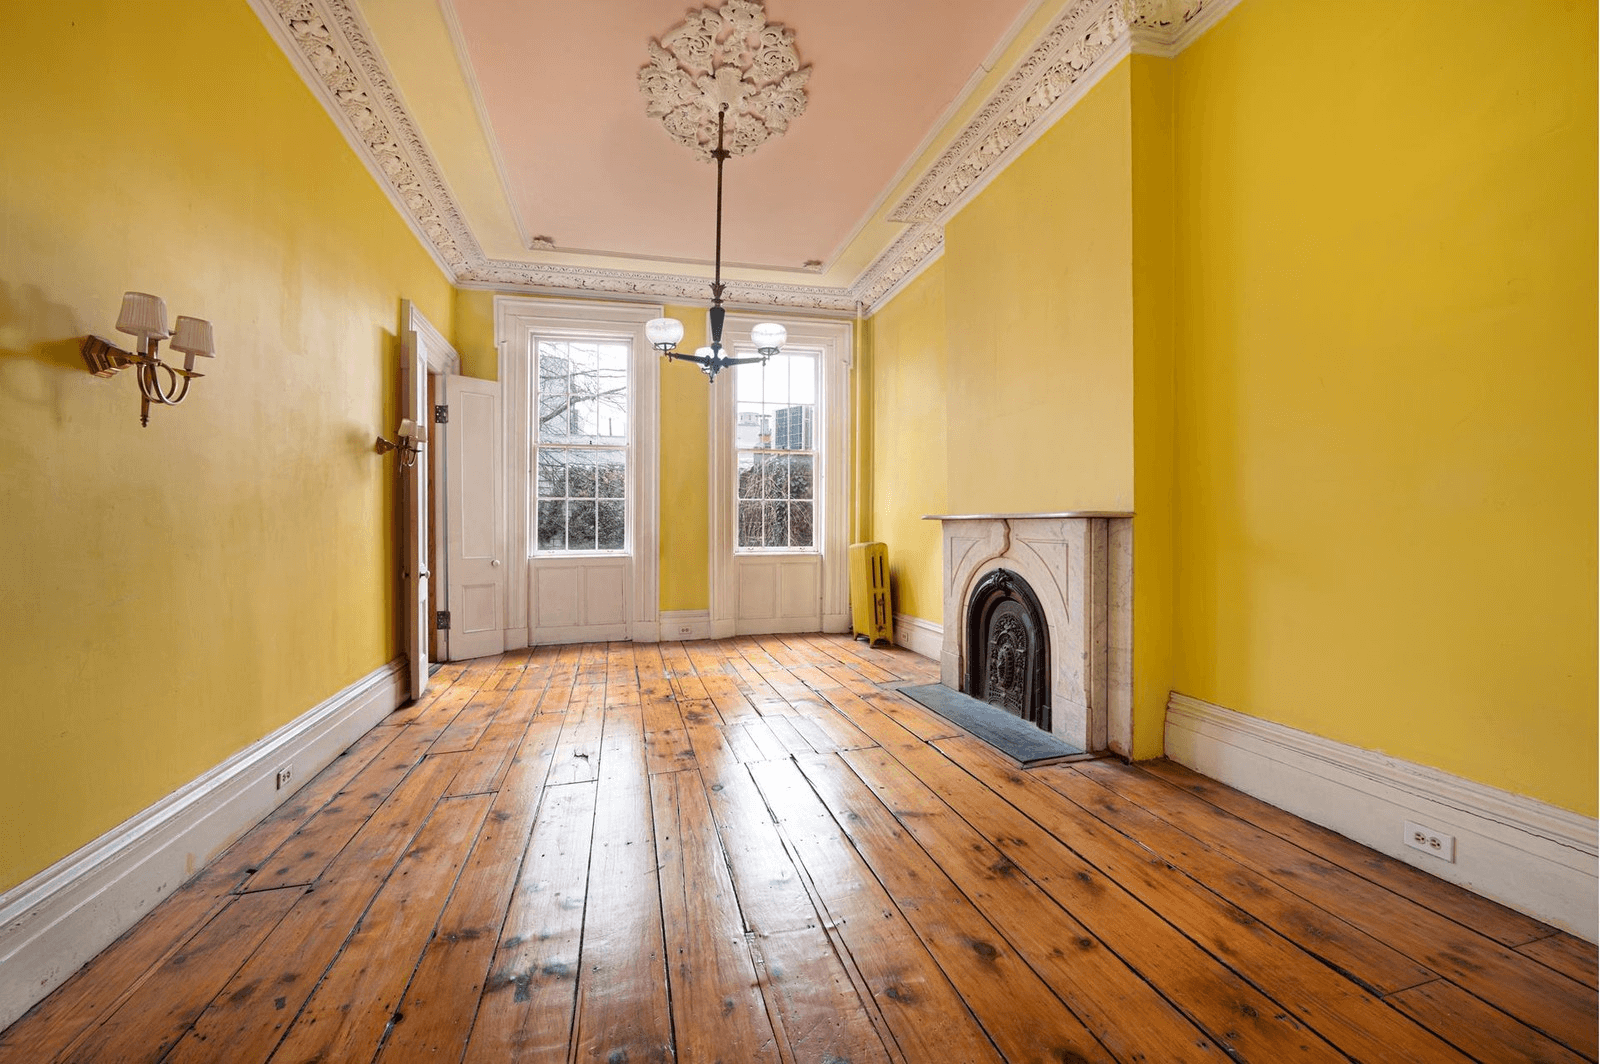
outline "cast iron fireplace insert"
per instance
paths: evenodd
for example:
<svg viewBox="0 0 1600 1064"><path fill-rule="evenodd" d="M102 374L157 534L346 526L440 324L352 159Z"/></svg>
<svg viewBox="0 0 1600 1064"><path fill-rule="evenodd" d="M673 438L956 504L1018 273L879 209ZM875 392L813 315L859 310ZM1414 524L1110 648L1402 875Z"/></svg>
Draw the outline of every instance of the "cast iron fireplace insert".
<svg viewBox="0 0 1600 1064"><path fill-rule="evenodd" d="M1047 732L1051 731L1049 643L1048 627L1042 607L1027 581L1015 572L1003 568L990 571L979 580L970 597L966 613L967 658L963 692L1024 719Z"/></svg>

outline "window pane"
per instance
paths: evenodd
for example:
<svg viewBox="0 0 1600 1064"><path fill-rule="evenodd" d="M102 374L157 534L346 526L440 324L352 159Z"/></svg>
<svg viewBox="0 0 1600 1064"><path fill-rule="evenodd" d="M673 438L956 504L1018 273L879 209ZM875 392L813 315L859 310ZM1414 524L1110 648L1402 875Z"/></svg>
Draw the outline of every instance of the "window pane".
<svg viewBox="0 0 1600 1064"><path fill-rule="evenodd" d="M763 503L740 501L738 508L737 547L759 547L765 545L762 528Z"/></svg>
<svg viewBox="0 0 1600 1064"><path fill-rule="evenodd" d="M596 465L597 493L601 499L625 499L626 477L626 451L592 451Z"/></svg>
<svg viewBox="0 0 1600 1064"><path fill-rule="evenodd" d="M740 453L737 457L738 468L736 480L736 498L743 499L754 497L759 497L756 481L755 464L758 456L747 453Z"/></svg>
<svg viewBox="0 0 1600 1064"><path fill-rule="evenodd" d="M569 498L594 498L596 494L596 480L592 453L583 451L568 452L570 460L568 476L569 480Z"/></svg>
<svg viewBox="0 0 1600 1064"><path fill-rule="evenodd" d="M537 541L539 550L562 550L566 547L565 528L565 503L559 500L553 501L541 500L538 505L538 523Z"/></svg>
<svg viewBox="0 0 1600 1064"><path fill-rule="evenodd" d="M553 393L558 394L565 393L567 386L567 376L570 371L570 362L566 359L564 345L541 341L538 346L538 365L539 389L541 394Z"/></svg>
<svg viewBox="0 0 1600 1064"><path fill-rule="evenodd" d="M814 546L813 535L813 505L808 501L790 501L789 506L789 546L797 548L809 548Z"/></svg>
<svg viewBox="0 0 1600 1064"><path fill-rule="evenodd" d="M765 547L788 547L788 511L789 505L787 501L769 501L764 504L765 510L764 519Z"/></svg>
<svg viewBox="0 0 1600 1064"><path fill-rule="evenodd" d="M810 455L789 455L788 459L789 467L789 484L788 497L792 499L813 499L813 468L814 458Z"/></svg>
<svg viewBox="0 0 1600 1064"><path fill-rule="evenodd" d="M569 398L563 393L541 393L539 401L538 441L543 442L560 442L566 438L567 413Z"/></svg>
<svg viewBox="0 0 1600 1064"><path fill-rule="evenodd" d="M545 448L538 450L538 481L537 496L542 499L566 497L567 492L566 452Z"/></svg>
<svg viewBox="0 0 1600 1064"><path fill-rule="evenodd" d="M574 500L567 503L568 549L575 550L596 550L596 503L592 500Z"/></svg>
<svg viewBox="0 0 1600 1064"><path fill-rule="evenodd" d="M599 550L622 550L625 545L625 516L626 504L621 499L612 501L601 501L597 504L598 522L597 540Z"/></svg>

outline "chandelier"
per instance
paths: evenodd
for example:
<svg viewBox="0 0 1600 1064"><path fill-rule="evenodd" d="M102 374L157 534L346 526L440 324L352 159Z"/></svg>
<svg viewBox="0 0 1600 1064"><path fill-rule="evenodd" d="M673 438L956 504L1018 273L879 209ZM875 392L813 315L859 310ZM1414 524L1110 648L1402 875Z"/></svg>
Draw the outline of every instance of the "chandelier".
<svg viewBox="0 0 1600 1064"><path fill-rule="evenodd" d="M683 360L699 365L710 381L726 366L765 362L780 351L787 338L785 327L771 322L755 325L750 336L758 356L736 358L726 355L722 341L725 314L721 273L723 166L729 156L748 154L770 137L785 133L790 122L804 112L810 68L801 66L793 44L793 31L768 21L759 0L724 0L722 7L691 10L685 22L650 44L650 63L639 73L639 86L647 101L646 114L662 121L668 133L703 159L714 159L717 171L716 233L709 345L689 354L676 350L684 335L683 323L665 316L646 322L647 340L670 361ZM715 150L709 150L710 119L715 114Z"/></svg>
<svg viewBox="0 0 1600 1064"><path fill-rule="evenodd" d="M714 278L711 284L712 305L709 311L711 344L691 354L677 352L676 347L684 335L684 325L676 319L665 317L649 320L645 327L648 341L670 361L682 360L698 364L711 382L720 370L728 366L758 363L765 364L770 357L778 353L787 338L785 327L768 321L757 325L751 330L751 339L759 354L751 357L729 357L724 351L722 341L723 326L726 312L723 303L724 285L721 281L720 269L721 263L723 164L730 154L723 145L724 119L728 105L724 101L718 112L718 141L713 155L717 170L716 226Z"/></svg>

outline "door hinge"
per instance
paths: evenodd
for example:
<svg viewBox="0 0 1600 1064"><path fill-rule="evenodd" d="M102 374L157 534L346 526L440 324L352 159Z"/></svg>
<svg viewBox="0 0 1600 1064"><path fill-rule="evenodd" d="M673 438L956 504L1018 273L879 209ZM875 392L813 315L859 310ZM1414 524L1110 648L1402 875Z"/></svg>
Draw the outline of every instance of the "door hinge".
<svg viewBox="0 0 1600 1064"><path fill-rule="evenodd" d="M433 415L435 424L448 424L448 405L442 404L434 405L434 413Z"/></svg>
<svg viewBox="0 0 1600 1064"><path fill-rule="evenodd" d="M451 626L450 619L451 615L449 610L440 610L436 612L436 630L449 630Z"/></svg>

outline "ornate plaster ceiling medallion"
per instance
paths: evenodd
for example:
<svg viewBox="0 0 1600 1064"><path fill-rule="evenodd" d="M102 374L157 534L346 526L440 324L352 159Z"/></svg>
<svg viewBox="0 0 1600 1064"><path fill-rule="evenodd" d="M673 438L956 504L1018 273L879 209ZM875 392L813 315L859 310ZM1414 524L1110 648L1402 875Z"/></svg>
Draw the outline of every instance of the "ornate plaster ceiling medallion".
<svg viewBox="0 0 1600 1064"><path fill-rule="evenodd" d="M772 136L781 135L806 108L810 66L801 67L793 44L794 32L781 24L769 23L759 0L725 0L721 6L691 10L685 22L649 43L650 62L638 74L639 89L647 101L646 114L661 121L670 136L691 149L702 161L711 161L718 142L718 111L727 104L725 148L733 156L749 154Z"/></svg>

